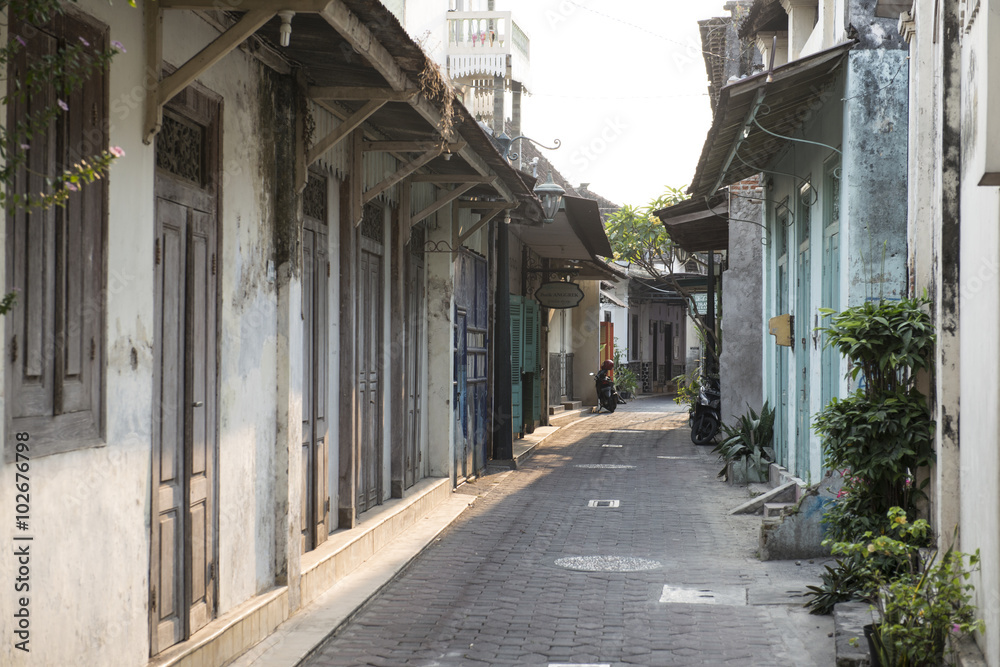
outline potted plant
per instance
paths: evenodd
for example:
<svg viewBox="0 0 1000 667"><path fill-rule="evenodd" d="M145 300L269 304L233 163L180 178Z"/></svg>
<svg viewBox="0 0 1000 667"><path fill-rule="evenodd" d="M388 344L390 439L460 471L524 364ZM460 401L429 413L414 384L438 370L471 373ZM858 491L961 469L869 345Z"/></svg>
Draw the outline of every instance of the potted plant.
<svg viewBox="0 0 1000 667"><path fill-rule="evenodd" d="M614 351L614 360L615 366L614 375L615 389L622 398L629 399L633 398L637 389L638 379L634 371L629 368L626 361L623 357L621 348L617 346L617 339L615 339L616 343L616 347Z"/></svg>
<svg viewBox="0 0 1000 667"><path fill-rule="evenodd" d="M892 507L887 516L895 534L875 535L868 530L860 542L833 544L834 555L860 556L862 560L862 576L872 602L873 624L865 629L874 664L886 667L929 667L943 663L951 642L977 630L981 632L985 629L983 622L975 618L975 607L970 603L973 586L967 581L980 562L978 552L967 555L950 548L942 554L936 549L920 548L928 539L929 524L921 519L909 524L904 509ZM903 572L889 579L884 574L885 568L875 562L880 557L896 561Z"/></svg>
<svg viewBox="0 0 1000 667"><path fill-rule="evenodd" d="M719 473L719 477L727 476L730 483L757 483L767 481L769 464L774 460L773 441L774 411L766 401L759 414L748 405L748 412L740 417L735 426L722 425L726 437L713 449L726 464Z"/></svg>

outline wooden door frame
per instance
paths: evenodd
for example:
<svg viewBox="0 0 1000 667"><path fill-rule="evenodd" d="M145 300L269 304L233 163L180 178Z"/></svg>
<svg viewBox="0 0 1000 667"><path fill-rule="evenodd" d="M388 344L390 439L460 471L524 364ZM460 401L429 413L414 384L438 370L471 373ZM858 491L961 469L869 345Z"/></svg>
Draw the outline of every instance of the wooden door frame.
<svg viewBox="0 0 1000 667"><path fill-rule="evenodd" d="M305 551L314 549L326 540L330 529L329 523L330 495L327 481L329 477L329 410L325 411L326 433L320 459L315 456L317 409L321 404L318 395L323 380L310 370L310 376L312 404L310 408L312 431L310 442L314 464L312 474L306 482L312 487L313 499L311 507L307 507L308 529L310 546ZM315 331L317 327L329 328L329 282L331 261L329 249L329 219L328 176L311 171L310 178L321 179L325 192L325 219L321 219L303 212L303 229L313 233L315 241L312 252L326 257L326 267L318 267L313 262L313 271L326 271L327 286L325 307L321 315L317 315L317 306L323 298L317 294L315 278L303 273L303 293L306 279L314 281L310 287L312 300L310 312L314 329L313 335L309 340L311 360L314 368L320 363L326 363L327 391L323 394L329 404L329 334L327 333L327 354L325 359L319 361L314 353L316 346ZM304 496L308 497L308 489L302 489Z"/></svg>
<svg viewBox="0 0 1000 667"><path fill-rule="evenodd" d="M155 215L155 201L160 198L171 200L171 195L188 194L214 217L215 247L211 249L216 260L211 268L214 275L214 292L215 326L212 332L216 380L214 388L214 412L209 425L214 431L214 446L209 464L211 469L209 515L213 540L210 557L211 582L207 584L211 598L209 618L216 618L218 610L218 520L219 476L218 471L220 387L218 381L221 320L221 292L219 285L222 240L221 151L223 112L223 98L199 84L191 84L166 106L165 110L205 128L205 187L197 188L159 168L154 168L154 263L154 319L163 307L155 287L158 261L159 217ZM160 570L157 558L158 474L158 456L161 446L155 426L151 435L150 544L147 619L150 641L150 657L155 656L169 647L158 647L155 618L156 594ZM191 521L186 519L183 532L183 571L182 630L180 643L190 638L191 558ZM191 419L186 416L184 426L184 475L182 496L186 513L190 512ZM190 379L188 375L188 323L184 325L184 398L186 415L190 412ZM155 425L158 391L162 377L159 363L153 363L153 417ZM162 343L160 337L154 332L154 361L162 357ZM189 302L188 266L185 266L185 312ZM165 65L164 74L174 69ZM185 253L189 238L185 235Z"/></svg>

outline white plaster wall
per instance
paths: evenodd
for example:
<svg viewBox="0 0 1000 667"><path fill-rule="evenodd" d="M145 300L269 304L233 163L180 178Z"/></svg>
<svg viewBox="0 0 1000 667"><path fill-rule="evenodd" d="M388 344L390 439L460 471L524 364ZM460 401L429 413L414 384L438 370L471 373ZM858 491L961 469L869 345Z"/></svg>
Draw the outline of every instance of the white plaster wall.
<svg viewBox="0 0 1000 667"><path fill-rule="evenodd" d="M434 426L429 436L426 460L430 476L454 478L454 449L455 417L453 407L454 356L453 352L454 266L450 253L425 253L426 297L427 368L428 384L423 406L427 423ZM451 241L451 207L446 207L427 223L426 240L434 242Z"/></svg>
<svg viewBox="0 0 1000 667"><path fill-rule="evenodd" d="M600 365L599 281L583 280L577 282L585 295L577 307L569 310L572 320L572 346L570 350L574 354L573 365L574 397L587 405L596 405L597 398L594 380L589 374L598 372Z"/></svg>
<svg viewBox="0 0 1000 667"><path fill-rule="evenodd" d="M975 601L989 631L978 640L989 665L1000 665L1000 637L994 629L1000 627L1000 450L997 446L1000 429L998 394L1000 382L1000 341L997 336L1000 288L997 265L1000 258L1000 189L978 186L978 172L985 159L982 153L992 148L981 133L988 81L981 69L983 62L982 48L986 45L987 25L978 21L964 43L962 58L963 90L962 94L963 174L961 189L961 303L960 307L961 385L960 448L961 500L961 548L966 552L981 550L981 571L972 578L976 588Z"/></svg>
<svg viewBox="0 0 1000 667"><path fill-rule="evenodd" d="M30 460L30 479L30 591L15 593L12 578L5 579L8 588L0 598L0 663L6 665L145 664L148 648L147 593L148 589L149 495L153 323L151 262L153 242L152 152L141 143L141 112L111 116L110 145L122 147L127 154L112 169L109 180L105 341L105 446ZM80 6L110 26L110 39L122 41L128 51L114 59L109 78L110 100L127 96L143 75L142 12L123 3L82 2ZM0 572L7 578L17 571L13 551L14 466L0 463L0 507L5 510L4 548L0 550ZM26 595L30 600L30 654L13 649L15 599ZM0 319L0 335L6 341L5 320ZM134 347L137 364L130 362ZM0 245L0 261L7 255Z"/></svg>

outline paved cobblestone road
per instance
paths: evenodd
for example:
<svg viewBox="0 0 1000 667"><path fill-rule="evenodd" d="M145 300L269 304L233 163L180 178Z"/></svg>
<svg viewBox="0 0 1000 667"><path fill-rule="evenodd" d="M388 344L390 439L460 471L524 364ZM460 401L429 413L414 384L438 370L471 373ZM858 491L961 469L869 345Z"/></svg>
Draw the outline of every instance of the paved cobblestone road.
<svg viewBox="0 0 1000 667"><path fill-rule="evenodd" d="M548 437L520 470L487 476L461 490L486 494L306 664L317 666L453 666L586 664L671 666L680 665L778 665L802 667L834 665L831 619L807 615L794 593L818 578L819 564L757 561L754 554L760 517L729 517L726 512L747 497L747 490L733 488L715 478L719 465L709 448L691 445L685 414L666 398L632 401L615 413L588 416ZM617 557L629 567L656 560L655 569L631 572L570 570L556 563L563 558ZM587 507L590 500L619 500L619 507ZM617 562L609 558L585 563L608 569Z"/></svg>

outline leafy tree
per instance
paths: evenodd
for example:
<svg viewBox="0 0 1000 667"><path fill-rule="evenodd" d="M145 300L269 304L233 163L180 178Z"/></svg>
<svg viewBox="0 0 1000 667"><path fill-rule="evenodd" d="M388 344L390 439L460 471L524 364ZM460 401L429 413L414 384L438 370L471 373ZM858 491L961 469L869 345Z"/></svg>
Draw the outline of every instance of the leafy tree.
<svg viewBox="0 0 1000 667"><path fill-rule="evenodd" d="M655 211L671 206L687 199L684 189L666 186L664 193L644 206L626 205L606 217L605 228L616 260L628 262L637 273L653 282L667 285L683 297L689 305L688 315L705 338L711 337L718 352L720 336L718 319L714 331L706 331L693 294L679 283L673 268L676 261L683 257L686 261L693 260L703 267L708 260L697 254L689 255L673 242L661 220L654 215Z"/></svg>
<svg viewBox="0 0 1000 667"><path fill-rule="evenodd" d="M35 109L18 119L11 125L0 126L0 208L9 215L20 209L42 209L64 205L72 193L102 177L116 159L125 155L121 148L113 147L94 155L74 156L74 163L60 165L57 176L45 175L45 187L41 192L21 193L14 188L18 174L28 169L28 160L32 139L49 131L60 115L70 112L66 101L72 92L80 88L92 74L107 67L114 56L126 50L120 42L113 42L111 47L101 50L80 38L78 42L61 45L55 54L27 60L22 74L15 80L8 79L5 96L0 97L0 106L7 108L12 104L23 104L47 91L54 91L55 103L49 106ZM0 0L0 14L8 28L8 41L0 49L0 68L7 73L9 64L19 59L27 50L31 33L65 11L64 6L59 0ZM0 297L0 316L10 311L16 300L16 291ZM128 0L134 8L135 0Z"/></svg>

